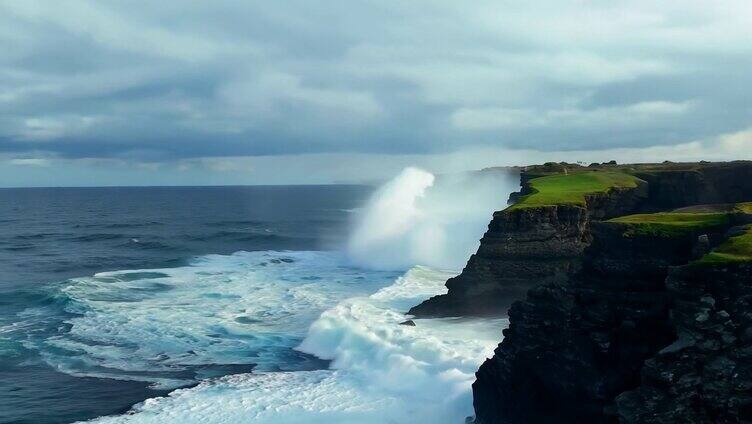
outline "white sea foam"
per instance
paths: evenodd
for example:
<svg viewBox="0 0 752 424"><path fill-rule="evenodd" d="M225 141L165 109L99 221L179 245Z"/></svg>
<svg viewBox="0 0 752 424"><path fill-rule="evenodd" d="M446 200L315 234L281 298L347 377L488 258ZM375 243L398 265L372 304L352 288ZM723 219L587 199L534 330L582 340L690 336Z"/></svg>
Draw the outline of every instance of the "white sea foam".
<svg viewBox="0 0 752 424"><path fill-rule="evenodd" d="M65 321L69 330L43 340L30 340L26 343L39 350L43 358L55 368L73 375L149 381L160 387L174 387L192 382L196 378L227 373L228 366L234 369L249 369L248 364L258 364L257 370L300 369L310 368L309 358L293 350L306 334L306 330L321 312L347 298L372 292L392 281L395 273L363 270L346 266L341 255L333 252L241 252L231 255L210 255L198 258L188 266L164 269L109 272L71 280L61 289L67 300L65 311L78 315ZM46 312L27 310L26 315Z"/></svg>
<svg viewBox="0 0 752 424"><path fill-rule="evenodd" d="M326 311L311 327L299 349L333 361L330 370L241 374L205 381L193 388L174 391L168 397L151 399L135 407L129 414L97 419L101 423L237 423L241 422L307 424L328 423L461 423L472 411L471 386L476 368L498 343L505 320L466 320L450 319L416 320L416 327L398 325L405 317L402 313L407 307L426 297L443 291L443 281L453 274L417 266L395 282L369 296L351 298Z"/></svg>
<svg viewBox="0 0 752 424"><path fill-rule="evenodd" d="M376 191L363 209L356 212L354 227L348 245L349 256L357 264L377 269L406 269L416 264L445 268L460 268L476 249L494 211L503 208L509 195L518 185L515 177L498 173L444 175L438 178L426 171L412 167L407 168Z"/></svg>

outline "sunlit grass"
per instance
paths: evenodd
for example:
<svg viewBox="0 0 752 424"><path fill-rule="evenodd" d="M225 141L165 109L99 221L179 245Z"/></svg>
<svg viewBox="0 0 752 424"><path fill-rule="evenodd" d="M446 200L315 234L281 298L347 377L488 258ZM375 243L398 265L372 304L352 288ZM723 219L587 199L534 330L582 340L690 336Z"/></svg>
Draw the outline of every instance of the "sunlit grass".
<svg viewBox="0 0 752 424"><path fill-rule="evenodd" d="M522 197L519 202L510 208L519 208L557 205L585 205L587 195L609 191L614 188L632 188L637 186L639 179L629 174L618 172L610 172L593 171L589 172L580 172L568 174L558 174L536 178L530 181L533 193Z"/></svg>
<svg viewBox="0 0 752 424"><path fill-rule="evenodd" d="M748 262L752 262L752 226L748 225L743 234L737 236L731 237L711 252L702 257L698 262L701 264L722 264Z"/></svg>
<svg viewBox="0 0 752 424"><path fill-rule="evenodd" d="M730 217L728 213L723 212L703 213L679 212L664 212L660 213L629 215L612 219L607 222L627 224L628 228L625 235L649 235L667 237L679 235L694 231L720 228L728 225L730 221Z"/></svg>

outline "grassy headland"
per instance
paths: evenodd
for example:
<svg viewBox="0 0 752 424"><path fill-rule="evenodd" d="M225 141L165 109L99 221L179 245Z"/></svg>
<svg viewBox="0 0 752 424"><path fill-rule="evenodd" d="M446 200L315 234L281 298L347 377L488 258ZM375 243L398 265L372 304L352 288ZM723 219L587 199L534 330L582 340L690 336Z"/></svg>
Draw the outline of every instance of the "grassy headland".
<svg viewBox="0 0 752 424"><path fill-rule="evenodd" d="M698 213L686 212L662 212L658 213L629 215L612 219L607 222L626 224L628 228L624 235L654 236L667 237L676 236L696 231L719 229L729 225L730 219L729 213L723 212L702 212Z"/></svg>
<svg viewBox="0 0 752 424"><path fill-rule="evenodd" d="M731 237L712 251L704 256L697 262L700 264L712 265L736 263L748 262L752 262L752 225L747 225L742 234Z"/></svg>
<svg viewBox="0 0 752 424"><path fill-rule="evenodd" d="M583 171L571 173L551 175L535 178L529 181L532 193L522 197L519 201L509 208L520 208L559 205L585 205L587 195L606 192L615 188L632 188L637 186L639 179L631 175L622 172L606 171Z"/></svg>
<svg viewBox="0 0 752 424"><path fill-rule="evenodd" d="M628 225L626 235L649 235L666 237L677 236L691 232L702 231L717 231L730 226L734 216L752 214L752 202L733 204L697 205L666 212L630 215L614 218L607 221Z"/></svg>

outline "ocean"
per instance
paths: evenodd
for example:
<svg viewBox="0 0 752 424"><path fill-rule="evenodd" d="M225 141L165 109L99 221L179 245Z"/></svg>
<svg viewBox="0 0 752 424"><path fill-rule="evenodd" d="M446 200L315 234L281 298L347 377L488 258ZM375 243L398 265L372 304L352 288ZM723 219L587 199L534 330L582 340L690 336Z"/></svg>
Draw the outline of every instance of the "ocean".
<svg viewBox="0 0 752 424"><path fill-rule="evenodd" d="M464 257L450 264L444 259L459 248L472 252L497 202L462 208L440 208L429 202L448 195L432 177L407 173L380 188L353 185L301 186L0 189L0 423L67 423L94 419L98 422L252 422L265 423L460 422L473 411L470 391L474 370L498 343L505 320L439 319L418 321L417 327L399 326L408 307L444 290L443 281L457 273ZM478 196L498 191L500 200L512 189L494 179L473 186ZM402 204L391 217L383 206ZM432 262L421 244L430 241ZM449 237L458 227L470 235ZM382 252L401 252L398 261ZM366 254L373 245L374 258Z"/></svg>

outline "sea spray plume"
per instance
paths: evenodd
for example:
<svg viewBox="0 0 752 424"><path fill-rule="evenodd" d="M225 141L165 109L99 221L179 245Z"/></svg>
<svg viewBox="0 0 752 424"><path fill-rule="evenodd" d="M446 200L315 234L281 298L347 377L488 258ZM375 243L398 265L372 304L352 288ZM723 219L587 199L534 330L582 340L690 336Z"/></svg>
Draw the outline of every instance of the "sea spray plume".
<svg viewBox="0 0 752 424"><path fill-rule="evenodd" d="M361 266L379 269L406 269L417 264L443 268L459 269L475 250L493 212L503 208L510 192L518 186L516 175L499 172L476 172L436 176L428 172L414 167L408 167L377 190L355 218L354 226L348 245L348 254L352 261Z"/></svg>
<svg viewBox="0 0 752 424"><path fill-rule="evenodd" d="M356 225L348 243L348 251L351 258L359 264L383 268L402 268L409 267L412 261L406 256L410 251L404 239L420 218L421 213L417 204L418 199L423 197L427 189L433 185L435 178L432 173L413 167L407 167L397 176L378 189L371 197L366 206L358 216Z"/></svg>

